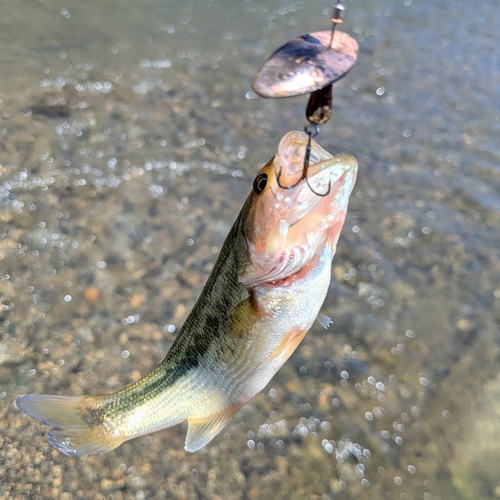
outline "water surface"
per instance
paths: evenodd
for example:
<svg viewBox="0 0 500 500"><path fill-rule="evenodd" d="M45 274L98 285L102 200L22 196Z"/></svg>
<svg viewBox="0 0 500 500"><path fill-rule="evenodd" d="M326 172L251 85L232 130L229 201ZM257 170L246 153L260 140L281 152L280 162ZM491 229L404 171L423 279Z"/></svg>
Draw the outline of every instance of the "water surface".
<svg viewBox="0 0 500 500"><path fill-rule="evenodd" d="M129 442L106 455L77 458L65 457L47 445L46 426L31 421L11 405L21 393L94 394L114 391L137 380L160 362L198 296L225 237L260 165L272 156L283 133L305 126L303 98L272 101L256 98L249 87L255 72L273 50L298 34L329 28L329 3L304 1L84 1L3 2L0 24L0 474L0 498L205 499L494 499L500 497L500 378L498 372L500 356L500 111L499 10L494 0L476 6L460 1L349 0L343 28L360 42L359 62L334 89L334 119L324 127L318 141L332 153L346 152L358 157L360 173L333 267L333 280L323 311L336 321L328 331L316 324L296 352L261 394L252 400L211 444L194 455L183 451L185 430L180 426Z"/></svg>

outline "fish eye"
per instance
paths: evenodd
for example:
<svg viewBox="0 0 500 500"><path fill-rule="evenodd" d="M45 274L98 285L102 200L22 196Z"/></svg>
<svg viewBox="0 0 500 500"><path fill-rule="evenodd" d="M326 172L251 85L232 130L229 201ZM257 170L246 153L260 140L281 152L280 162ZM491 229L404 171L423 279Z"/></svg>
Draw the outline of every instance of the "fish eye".
<svg viewBox="0 0 500 500"><path fill-rule="evenodd" d="M268 177L266 173L260 173L255 179L253 185L253 189L256 194L261 194L265 188L267 184Z"/></svg>

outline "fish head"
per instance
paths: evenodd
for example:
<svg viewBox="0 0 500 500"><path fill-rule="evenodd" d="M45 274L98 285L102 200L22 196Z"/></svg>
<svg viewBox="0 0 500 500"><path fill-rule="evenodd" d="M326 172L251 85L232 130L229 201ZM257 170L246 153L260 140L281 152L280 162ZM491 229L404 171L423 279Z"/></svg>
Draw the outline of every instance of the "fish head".
<svg viewBox="0 0 500 500"><path fill-rule="evenodd" d="M332 156L315 141L311 140L309 166L304 170L304 162L309 136L302 132L294 131L286 134L281 140L275 156L263 167L254 180L253 190L246 202L240 221L244 242L248 250L248 261L240 270L240 281L251 286L265 283L274 284L297 273L311 262L326 247L331 250L332 258L346 216L348 200L355 183L357 172L357 161L353 156L347 155Z"/></svg>

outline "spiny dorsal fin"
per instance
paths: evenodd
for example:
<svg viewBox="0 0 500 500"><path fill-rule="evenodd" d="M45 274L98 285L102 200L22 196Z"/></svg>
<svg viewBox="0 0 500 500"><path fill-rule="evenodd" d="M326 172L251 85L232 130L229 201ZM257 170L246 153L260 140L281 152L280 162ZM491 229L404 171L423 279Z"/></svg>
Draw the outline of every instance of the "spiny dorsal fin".
<svg viewBox="0 0 500 500"><path fill-rule="evenodd" d="M331 324L333 324L333 320L329 317L320 313L319 313L317 318L321 325L326 329L328 329Z"/></svg>
<svg viewBox="0 0 500 500"><path fill-rule="evenodd" d="M218 434L240 408L240 406L231 406L221 412L204 418L188 418L188 430L185 445L185 451L194 452L202 448Z"/></svg>

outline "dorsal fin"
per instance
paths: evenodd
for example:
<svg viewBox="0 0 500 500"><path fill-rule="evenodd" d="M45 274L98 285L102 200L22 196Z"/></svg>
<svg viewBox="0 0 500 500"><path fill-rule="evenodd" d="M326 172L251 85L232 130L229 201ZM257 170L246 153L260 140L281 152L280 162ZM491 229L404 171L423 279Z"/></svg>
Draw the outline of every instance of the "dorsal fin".
<svg viewBox="0 0 500 500"><path fill-rule="evenodd" d="M188 418L188 430L185 445L185 451L194 452L202 448L218 434L241 407L242 406L233 405L218 413L209 416L205 418Z"/></svg>

